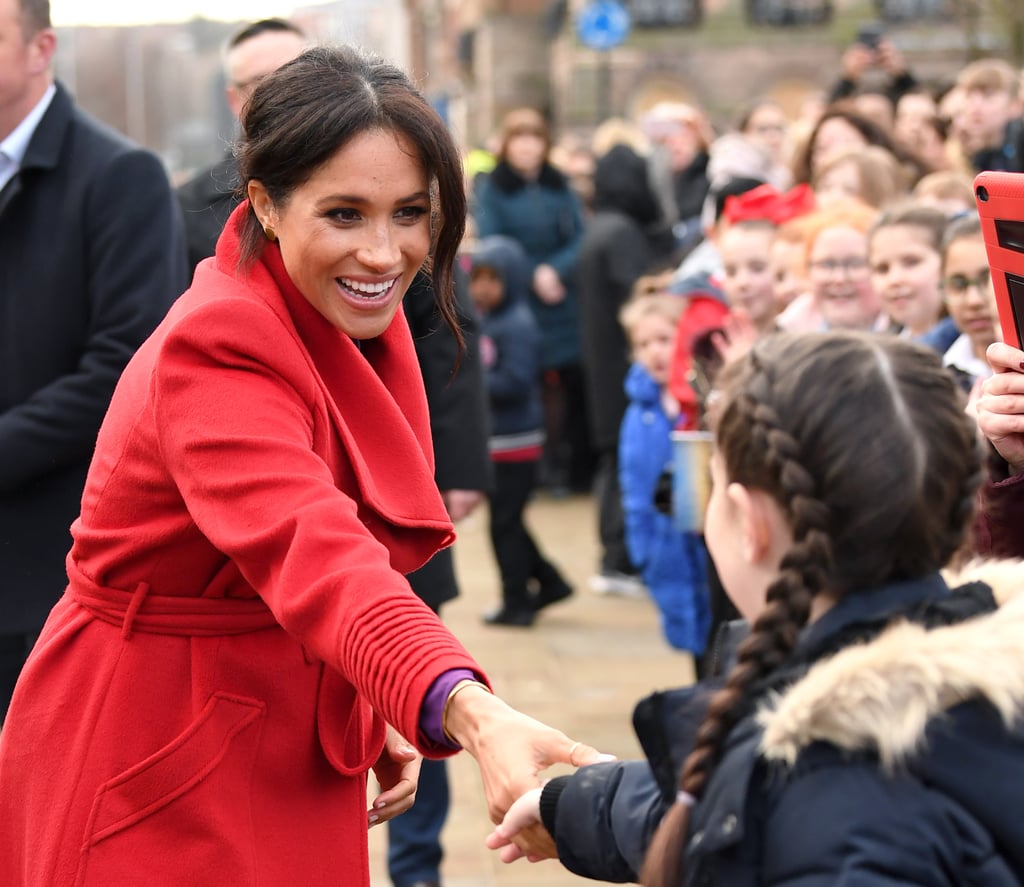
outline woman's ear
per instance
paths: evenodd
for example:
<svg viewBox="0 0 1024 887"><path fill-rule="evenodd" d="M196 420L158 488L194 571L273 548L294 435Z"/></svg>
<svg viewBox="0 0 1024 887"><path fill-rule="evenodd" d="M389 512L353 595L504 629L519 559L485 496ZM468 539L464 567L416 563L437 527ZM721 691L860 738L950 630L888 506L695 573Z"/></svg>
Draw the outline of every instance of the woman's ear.
<svg viewBox="0 0 1024 887"><path fill-rule="evenodd" d="M779 520L783 520L778 505L768 494L761 490L749 488L739 483L730 483L727 489L727 496L732 503L739 521L742 554L749 564L762 567L774 553Z"/></svg>
<svg viewBox="0 0 1024 887"><path fill-rule="evenodd" d="M265 188L259 180L250 180L247 186L247 192L250 203L257 218L264 229L274 229L277 225L277 213L274 204Z"/></svg>

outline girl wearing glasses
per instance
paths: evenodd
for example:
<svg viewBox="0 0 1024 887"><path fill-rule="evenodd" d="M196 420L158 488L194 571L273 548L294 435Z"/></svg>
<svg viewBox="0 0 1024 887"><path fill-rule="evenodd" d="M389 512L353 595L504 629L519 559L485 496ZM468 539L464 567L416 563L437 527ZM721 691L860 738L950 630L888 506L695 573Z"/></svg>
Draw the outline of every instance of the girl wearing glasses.
<svg viewBox="0 0 1024 887"><path fill-rule="evenodd" d="M882 311L881 301L872 284L868 259L868 232L877 215L874 209L856 200L849 199L836 202L808 219L808 277L825 329L875 331L885 329L889 323Z"/></svg>
<svg viewBox="0 0 1024 887"><path fill-rule="evenodd" d="M961 334L943 354L943 362L953 373L962 387L969 392L978 382L990 377L993 371L985 357L988 345L1001 340L996 303L980 223L976 215L967 215L952 221L944 234L942 256L942 287L947 308Z"/></svg>

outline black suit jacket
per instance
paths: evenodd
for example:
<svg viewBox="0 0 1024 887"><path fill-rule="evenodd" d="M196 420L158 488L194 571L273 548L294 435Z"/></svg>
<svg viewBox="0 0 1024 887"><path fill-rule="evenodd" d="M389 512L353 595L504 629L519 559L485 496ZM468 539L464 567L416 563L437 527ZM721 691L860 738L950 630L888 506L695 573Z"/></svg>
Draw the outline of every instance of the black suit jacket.
<svg viewBox="0 0 1024 887"><path fill-rule="evenodd" d="M119 375L138 346L151 332L186 285L185 249L180 214L160 159L78 110L60 84L28 147L20 171L0 194L0 593L0 633L36 633L66 584L64 561L71 542L69 527L78 513L84 480L98 430Z"/></svg>

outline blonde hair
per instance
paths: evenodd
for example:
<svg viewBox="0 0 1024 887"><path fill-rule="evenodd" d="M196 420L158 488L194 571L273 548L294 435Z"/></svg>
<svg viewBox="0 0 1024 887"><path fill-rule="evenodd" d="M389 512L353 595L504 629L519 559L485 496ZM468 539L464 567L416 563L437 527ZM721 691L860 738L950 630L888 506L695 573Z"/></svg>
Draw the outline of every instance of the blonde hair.
<svg viewBox="0 0 1024 887"><path fill-rule="evenodd" d="M642 319L653 316L661 317L674 327L678 324L686 301L679 297L664 293L649 293L631 297L621 308L618 315L619 322L631 341L637 327Z"/></svg>
<svg viewBox="0 0 1024 887"><path fill-rule="evenodd" d="M601 157L614 147L621 144L629 147L636 153L642 156L648 154L651 149L651 142L638 125L620 117L612 117L602 122L595 130L591 138L590 147L594 157Z"/></svg>
<svg viewBox="0 0 1024 887"><path fill-rule="evenodd" d="M971 63L962 68L956 79L956 86L963 90L1002 91L1014 97L1018 95L1019 73L1006 61L994 58L984 58Z"/></svg>
<svg viewBox="0 0 1024 887"><path fill-rule="evenodd" d="M874 207L854 198L843 198L822 209L804 217L806 254L808 257L817 239L824 231L839 227L850 228L866 235L878 217L878 212Z"/></svg>
<svg viewBox="0 0 1024 887"><path fill-rule="evenodd" d="M972 180L970 176L960 172L950 170L933 172L922 177L913 190L914 198L945 202L946 201L960 201L969 209L973 209L975 205L975 199Z"/></svg>
<svg viewBox="0 0 1024 887"><path fill-rule="evenodd" d="M630 292L630 298L635 299L647 295L667 295L667 289L675 274L675 269L669 269L662 272L642 275L634 282Z"/></svg>

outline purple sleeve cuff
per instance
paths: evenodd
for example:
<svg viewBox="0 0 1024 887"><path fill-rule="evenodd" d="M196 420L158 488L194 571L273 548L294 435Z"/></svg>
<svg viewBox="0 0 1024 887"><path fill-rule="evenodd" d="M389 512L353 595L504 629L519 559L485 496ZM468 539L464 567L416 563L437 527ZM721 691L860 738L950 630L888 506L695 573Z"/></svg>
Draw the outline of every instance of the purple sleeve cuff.
<svg viewBox="0 0 1024 887"><path fill-rule="evenodd" d="M458 682L465 680L481 681L481 677L469 669L457 668L442 673L433 683L427 693L422 704L419 720L419 730L423 737L431 744L445 748L456 749L460 747L445 736L442 725L442 718L445 704L451 691Z"/></svg>

